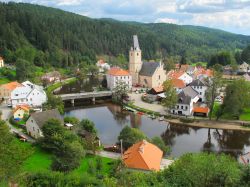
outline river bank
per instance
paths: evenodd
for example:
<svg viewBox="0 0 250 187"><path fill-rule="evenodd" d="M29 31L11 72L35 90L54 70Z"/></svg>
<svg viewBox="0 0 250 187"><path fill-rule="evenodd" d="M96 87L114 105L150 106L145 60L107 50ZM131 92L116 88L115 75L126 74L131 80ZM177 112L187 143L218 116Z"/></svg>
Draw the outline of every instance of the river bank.
<svg viewBox="0 0 250 187"><path fill-rule="evenodd" d="M141 94L137 94L133 93L128 95L130 96L130 97L134 104L129 106L132 107L136 109L141 108L146 109L159 114L163 116L165 116L165 120L167 122L172 123L170 124L180 125L191 126L195 127L208 128L216 129L233 130L250 131L250 126L248 127L242 126L242 124L249 124L249 122L241 121L228 121L222 120L218 121L214 120L210 120L205 118L191 118L193 119L188 118L186 119L190 119L190 122L182 122L183 117L179 116L174 116L175 119L171 119L171 115L168 119L166 117L169 116L165 110L164 107L158 104L152 104L144 102L141 99Z"/></svg>

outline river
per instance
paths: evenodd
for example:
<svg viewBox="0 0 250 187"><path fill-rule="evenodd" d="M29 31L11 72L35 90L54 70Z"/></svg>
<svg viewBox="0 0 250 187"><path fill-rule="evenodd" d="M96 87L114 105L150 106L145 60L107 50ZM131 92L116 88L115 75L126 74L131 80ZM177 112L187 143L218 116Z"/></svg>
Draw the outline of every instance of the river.
<svg viewBox="0 0 250 187"><path fill-rule="evenodd" d="M146 134L150 138L157 136L161 136L166 144L171 147L171 156L178 157L185 153L207 151L221 153L221 152L230 154L236 157L240 154L250 151L250 132L230 130L220 130L203 128L191 127L179 125L171 125L164 121L155 120L151 119L144 115L135 114L131 112L123 111L120 106L110 103L106 103L101 105L95 105L78 108L66 108L66 115L74 116L81 120L85 118L92 120L95 124L102 144L107 145L112 145L117 142L117 138L121 130L127 125L136 128L138 128Z"/></svg>

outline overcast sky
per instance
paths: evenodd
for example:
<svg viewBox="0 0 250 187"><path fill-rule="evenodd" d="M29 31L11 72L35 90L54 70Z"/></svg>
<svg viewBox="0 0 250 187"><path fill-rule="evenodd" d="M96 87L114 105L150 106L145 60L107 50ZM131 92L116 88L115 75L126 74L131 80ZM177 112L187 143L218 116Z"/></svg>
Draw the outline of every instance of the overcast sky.
<svg viewBox="0 0 250 187"><path fill-rule="evenodd" d="M15 2L22 2L38 4L62 9L68 11L94 18L112 18L124 21L135 21L148 23L151 22L160 22L173 23L183 25L197 25L210 27L224 30L235 33L250 35L250 0L175 0L177 1L169 0L11 0ZM7 2L10 0L2 0L2 2Z"/></svg>

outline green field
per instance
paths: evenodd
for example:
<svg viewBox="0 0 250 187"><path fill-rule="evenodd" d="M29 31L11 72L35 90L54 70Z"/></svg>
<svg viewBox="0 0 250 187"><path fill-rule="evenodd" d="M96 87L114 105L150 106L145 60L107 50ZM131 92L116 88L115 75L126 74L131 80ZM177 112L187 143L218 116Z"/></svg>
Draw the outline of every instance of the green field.
<svg viewBox="0 0 250 187"><path fill-rule="evenodd" d="M58 82L49 86L46 88L47 92L47 93L51 93L56 89L62 86L63 85L71 83L77 80L75 79L77 78L73 78L69 79L63 82Z"/></svg>
<svg viewBox="0 0 250 187"><path fill-rule="evenodd" d="M246 109L245 109L243 113L242 115L241 113L240 120L246 121L250 121L250 108Z"/></svg>
<svg viewBox="0 0 250 187"><path fill-rule="evenodd" d="M34 147L32 148L32 144L20 142L20 146L24 146L31 149L35 150L23 164L22 169L23 172L33 173L37 172L50 171L53 158L53 155L50 154L45 152L39 148L38 147ZM91 160L93 163L95 167L96 165L96 160L97 156L91 155L86 155L83 159L80 166L76 169L68 173L71 175L79 176L83 174L88 174L88 164ZM109 174L110 170L111 170L112 164L113 159L108 158L104 157L101 157L103 166L100 172L102 175Z"/></svg>
<svg viewBox="0 0 250 187"><path fill-rule="evenodd" d="M10 82L11 81L7 78L0 78L0 84L5 84Z"/></svg>

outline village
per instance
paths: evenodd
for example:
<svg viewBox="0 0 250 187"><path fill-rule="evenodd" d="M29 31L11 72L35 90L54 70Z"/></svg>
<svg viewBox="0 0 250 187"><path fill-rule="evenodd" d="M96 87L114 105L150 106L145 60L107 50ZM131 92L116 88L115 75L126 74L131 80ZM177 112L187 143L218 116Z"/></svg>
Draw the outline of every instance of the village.
<svg viewBox="0 0 250 187"><path fill-rule="evenodd" d="M123 109L141 115L146 115L150 118L166 122L166 125L172 123L203 127L206 122L201 120L208 120L210 109L207 100L207 92L210 87L215 71L200 65L176 64L174 68L167 72L162 61L156 62L152 61L146 62L142 60L143 52L140 48L138 36L134 34L132 46L129 52L129 59L128 70L115 66L112 67L101 58L96 64L99 74L105 75L107 83L107 89L111 94L113 98L118 98ZM68 131L73 131L79 124L78 119L67 117L63 117L63 114L56 105L51 104L61 97L60 95L53 95L54 91L59 88L66 81L73 79L75 77L62 78L62 75L57 71L52 71L41 76L41 84L37 85L27 80L21 83L16 81L0 85L0 97L2 98L1 111L2 119L6 121L11 131L20 141L33 143L44 137L43 127L49 124L53 125L51 119L56 119L61 126ZM112 159L121 159L126 167L131 169L147 171L159 171L168 168L175 160L166 156L166 152L150 141L145 138L134 142L129 146L124 147L123 143L124 139L120 139L119 143L110 147L106 147L102 150L103 145L97 134L87 128L77 133L80 137L84 138L87 142L95 147L94 155L95 154ZM223 72L224 76L229 77L233 79L239 75L245 80L249 81L250 66L245 62L234 71L228 66L224 67ZM248 130L241 126L240 122L230 125L212 121L210 125L205 126L210 128L229 129L239 129ZM217 94L213 101L221 105L225 96L225 88L219 88L216 92ZM176 101L166 107L163 100L169 100L168 94L172 92L177 97L173 97ZM249 163L249 153L239 157L239 162L248 165ZM87 92L86 98L92 98L91 94L98 94L98 90L91 93ZM200 123L197 122L192 124L189 119L201 119ZM0 61L1 69L5 66L3 57ZM79 97L81 93L75 93L75 98ZM174 116L173 120L167 118L167 116ZM47 89L59 84L52 89ZM89 153L93 154L90 147ZM176 123L176 118L180 120Z"/></svg>

